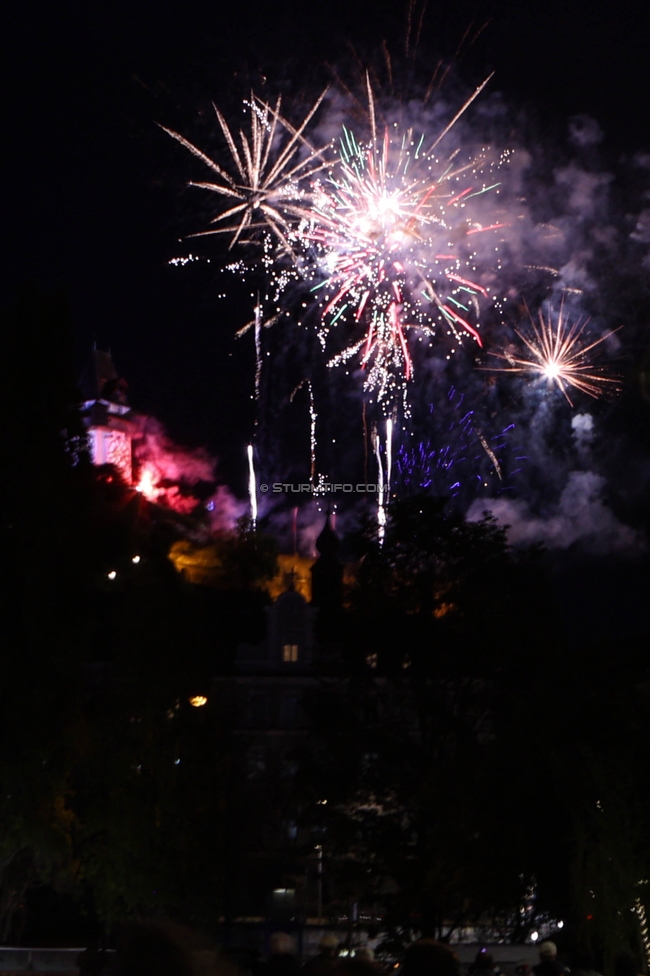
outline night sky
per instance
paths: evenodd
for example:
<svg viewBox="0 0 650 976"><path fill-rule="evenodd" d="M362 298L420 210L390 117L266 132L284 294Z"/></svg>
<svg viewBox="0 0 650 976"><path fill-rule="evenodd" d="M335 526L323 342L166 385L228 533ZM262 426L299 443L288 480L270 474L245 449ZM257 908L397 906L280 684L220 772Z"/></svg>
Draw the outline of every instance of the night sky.
<svg viewBox="0 0 650 976"><path fill-rule="evenodd" d="M385 39L396 54L402 51L407 3L355 0L209 3L201 2L63 3L14 5L4 16L4 90L6 253L2 266L2 295L6 301L24 281L66 293L76 333L79 373L93 342L111 349L119 369L129 380L133 406L162 420L174 438L191 445L207 445L220 459L222 473L238 493L244 488L243 444L250 434L251 351L232 339L235 330L250 312L240 289L225 299L209 265L176 269L167 262L189 248L178 239L197 227L198 204L183 187L189 175L188 159L154 124L158 122L181 128L191 138L212 97L221 104L236 104L244 86L263 77L310 96L327 76L326 64L348 59L351 44L365 57ZM491 86L525 114L537 140L562 143L570 116L586 113L596 119L605 134L601 149L605 164L615 167L622 156L650 149L650 57L650 6L624 0L619 3L523 2L428 4L419 51L423 60L452 59L466 31L486 25L472 46L462 46L456 72L469 86L496 70Z"/></svg>

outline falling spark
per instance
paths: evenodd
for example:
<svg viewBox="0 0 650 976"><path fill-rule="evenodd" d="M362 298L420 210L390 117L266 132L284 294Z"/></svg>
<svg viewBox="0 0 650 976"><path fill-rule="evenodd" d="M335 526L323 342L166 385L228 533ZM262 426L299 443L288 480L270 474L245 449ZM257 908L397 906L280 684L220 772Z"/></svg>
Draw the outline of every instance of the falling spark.
<svg viewBox="0 0 650 976"><path fill-rule="evenodd" d="M501 468L498 460L494 452L481 432L477 431L478 438L485 452L489 458L500 481L503 480Z"/></svg>
<svg viewBox="0 0 650 976"><path fill-rule="evenodd" d="M256 480L254 464L253 445L249 444L247 447L247 451L249 467L249 490L250 508L251 522L254 529L256 526L258 511L257 507L256 486Z"/></svg>
<svg viewBox="0 0 650 976"><path fill-rule="evenodd" d="M255 308L254 329L255 355L256 359L255 378L255 400L259 401L262 366L261 347L261 333L260 329L261 317L261 309L258 295L258 303Z"/></svg>
<svg viewBox="0 0 650 976"><path fill-rule="evenodd" d="M313 388L310 379L305 379L294 389L290 396L290 402L293 403L295 396L303 386L307 387L309 395L310 435L310 483L313 488L316 484L316 454L317 442L316 425L318 415L315 408Z"/></svg>
<svg viewBox="0 0 650 976"><path fill-rule="evenodd" d="M386 484L387 490L390 494L392 467L392 448L393 422L391 418L388 418L386 422Z"/></svg>
<svg viewBox="0 0 650 976"><path fill-rule="evenodd" d="M388 445L389 441L389 433L392 437L392 421L388 420L386 427L386 443L384 447L386 458L386 474L382 460L381 443L381 438L376 428L373 433L374 446L378 469L377 486L378 497L377 502L378 543L382 546L385 538L385 528L387 519L386 508L386 498L389 487L389 476L391 461L391 450Z"/></svg>
<svg viewBox="0 0 650 976"><path fill-rule="evenodd" d="M475 90L471 96L467 100L451 121L438 137L433 144L430 151L437 147L438 145L464 113L469 106L483 90L494 75L493 71Z"/></svg>

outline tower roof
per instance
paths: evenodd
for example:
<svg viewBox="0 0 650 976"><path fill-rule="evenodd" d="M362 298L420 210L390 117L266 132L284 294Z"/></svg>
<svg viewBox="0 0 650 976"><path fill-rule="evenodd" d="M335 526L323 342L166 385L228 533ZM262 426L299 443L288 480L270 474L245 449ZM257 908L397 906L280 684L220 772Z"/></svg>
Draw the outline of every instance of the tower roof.
<svg viewBox="0 0 650 976"><path fill-rule="evenodd" d="M328 514L325 525L321 532L317 538L315 543L317 551L323 556L335 557L337 553L340 545L340 541L332 525L331 515Z"/></svg>
<svg viewBox="0 0 650 976"><path fill-rule="evenodd" d="M127 405L127 391L128 385L124 379L120 377L116 369L110 352L98 349L94 347L80 379L80 387L84 400L102 399Z"/></svg>

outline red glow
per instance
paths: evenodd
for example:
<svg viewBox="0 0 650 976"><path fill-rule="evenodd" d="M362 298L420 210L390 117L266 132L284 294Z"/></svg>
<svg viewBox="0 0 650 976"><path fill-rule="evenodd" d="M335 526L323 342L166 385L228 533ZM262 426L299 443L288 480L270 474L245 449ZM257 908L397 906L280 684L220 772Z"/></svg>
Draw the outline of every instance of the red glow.
<svg viewBox="0 0 650 976"><path fill-rule="evenodd" d="M149 417L140 417L140 436L135 443L135 450L137 477L134 487L148 501L173 510L184 515L189 515L198 510L203 511L214 529L232 528L235 522L243 513L245 507L236 500L225 487L216 485L216 459L200 448L194 450L177 445L168 436L160 423Z"/></svg>

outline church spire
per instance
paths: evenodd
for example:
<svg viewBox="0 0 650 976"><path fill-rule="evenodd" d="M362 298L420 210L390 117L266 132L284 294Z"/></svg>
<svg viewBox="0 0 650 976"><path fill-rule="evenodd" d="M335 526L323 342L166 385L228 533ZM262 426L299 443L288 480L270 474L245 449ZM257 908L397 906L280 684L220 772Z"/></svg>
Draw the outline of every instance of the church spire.
<svg viewBox="0 0 650 976"><path fill-rule="evenodd" d="M343 566L338 557L340 541L333 528L331 515L328 514L325 524L316 541L316 547L320 555L311 569L312 579L312 605L319 609L318 627L322 633L335 629L343 604Z"/></svg>

